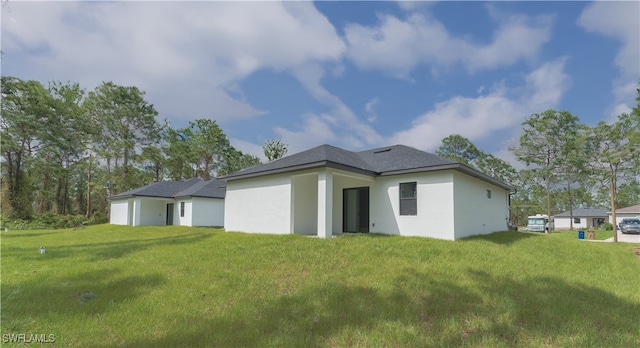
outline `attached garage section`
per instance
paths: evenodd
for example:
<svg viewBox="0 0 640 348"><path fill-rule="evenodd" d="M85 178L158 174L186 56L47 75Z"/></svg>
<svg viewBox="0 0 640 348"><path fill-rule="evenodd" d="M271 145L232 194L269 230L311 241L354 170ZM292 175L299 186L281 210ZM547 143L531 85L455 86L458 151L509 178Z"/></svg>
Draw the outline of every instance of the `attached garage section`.
<svg viewBox="0 0 640 348"><path fill-rule="evenodd" d="M111 200L110 219L110 223L117 225L131 225L133 209L133 199L123 199L119 200Z"/></svg>

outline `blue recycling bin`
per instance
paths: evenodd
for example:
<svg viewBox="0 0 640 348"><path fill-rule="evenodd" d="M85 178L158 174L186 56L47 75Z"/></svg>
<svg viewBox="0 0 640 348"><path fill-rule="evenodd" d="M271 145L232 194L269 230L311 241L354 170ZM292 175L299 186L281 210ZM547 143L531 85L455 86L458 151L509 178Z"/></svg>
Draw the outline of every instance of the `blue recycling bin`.
<svg viewBox="0 0 640 348"><path fill-rule="evenodd" d="M578 238L580 239L584 239L585 237L585 232L581 230L579 231L578 232Z"/></svg>

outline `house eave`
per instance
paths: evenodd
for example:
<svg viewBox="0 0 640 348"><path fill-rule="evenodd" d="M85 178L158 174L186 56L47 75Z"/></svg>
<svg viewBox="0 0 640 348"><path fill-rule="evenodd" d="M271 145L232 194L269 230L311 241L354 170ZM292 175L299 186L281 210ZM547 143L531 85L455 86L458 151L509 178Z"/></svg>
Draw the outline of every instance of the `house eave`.
<svg viewBox="0 0 640 348"><path fill-rule="evenodd" d="M168 196L149 195L139 194L128 194L130 195L120 196L114 196L107 198L110 200L129 199L127 198L142 197L154 198L165 199L171 199L174 197Z"/></svg>
<svg viewBox="0 0 640 348"><path fill-rule="evenodd" d="M195 194L197 195L184 195L172 197L175 199L195 198L200 198L217 199L224 199L224 197L215 197L203 195L199 195Z"/></svg>
<svg viewBox="0 0 640 348"><path fill-rule="evenodd" d="M263 176L283 173L307 169L325 167L343 170L375 177L378 173L368 170L354 167L329 161L319 161L306 164L287 167L270 170L251 173L224 176L219 179L230 181L241 179L244 179Z"/></svg>
<svg viewBox="0 0 640 348"><path fill-rule="evenodd" d="M512 191L516 189L509 185L487 175L466 166L462 165L458 163L453 163L451 164L439 165L435 166L423 167L400 170L383 172L379 176L385 176L407 174L423 172L439 171L446 170L457 170L463 173L500 187Z"/></svg>

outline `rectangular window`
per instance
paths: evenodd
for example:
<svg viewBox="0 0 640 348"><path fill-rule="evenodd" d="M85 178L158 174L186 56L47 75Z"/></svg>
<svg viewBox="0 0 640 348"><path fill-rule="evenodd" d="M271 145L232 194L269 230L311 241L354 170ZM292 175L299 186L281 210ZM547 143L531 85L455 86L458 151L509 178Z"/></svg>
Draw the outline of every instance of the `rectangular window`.
<svg viewBox="0 0 640 348"><path fill-rule="evenodd" d="M578 218L574 218L574 223L581 223L581 218L577 217Z"/></svg>
<svg viewBox="0 0 640 348"><path fill-rule="evenodd" d="M400 189L400 215L417 215L417 182L411 182L409 183L400 183L399 187Z"/></svg>
<svg viewBox="0 0 640 348"><path fill-rule="evenodd" d="M493 197L491 195L491 190L487 190L487 198L491 199L489 198Z"/></svg>
<svg viewBox="0 0 640 348"><path fill-rule="evenodd" d="M183 217L184 217L185 206L185 202L180 202L180 216Z"/></svg>

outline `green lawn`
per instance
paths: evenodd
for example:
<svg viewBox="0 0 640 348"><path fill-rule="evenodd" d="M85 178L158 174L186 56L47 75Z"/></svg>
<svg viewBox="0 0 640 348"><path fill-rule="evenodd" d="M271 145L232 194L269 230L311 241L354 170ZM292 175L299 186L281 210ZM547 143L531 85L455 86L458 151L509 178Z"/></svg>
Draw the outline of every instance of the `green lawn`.
<svg viewBox="0 0 640 348"><path fill-rule="evenodd" d="M10 231L1 233L1 329L4 346L13 334L53 335L56 345L67 347L155 346L300 346L365 346L467 346L640 347L640 260L632 251L640 245L580 242L576 235L506 232L454 242L417 238L370 235L350 235L328 240L299 236L279 236L226 233L216 229L176 227L135 227L100 225L77 230ZM40 245L47 247L45 255L37 252Z"/></svg>

